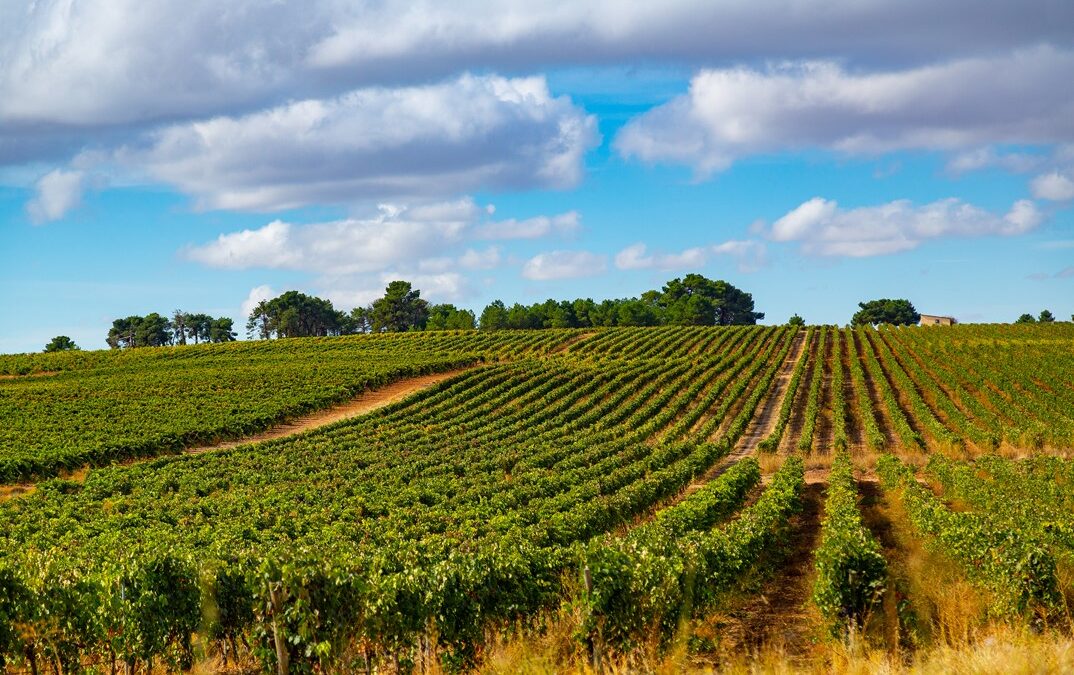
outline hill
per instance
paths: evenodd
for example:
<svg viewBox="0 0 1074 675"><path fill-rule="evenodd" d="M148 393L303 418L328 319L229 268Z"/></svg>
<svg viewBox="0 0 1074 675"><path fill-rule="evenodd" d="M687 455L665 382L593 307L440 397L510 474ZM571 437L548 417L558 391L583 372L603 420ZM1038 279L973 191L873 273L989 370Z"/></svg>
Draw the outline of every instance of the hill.
<svg viewBox="0 0 1074 675"><path fill-rule="evenodd" d="M0 510L0 665L131 667L256 664L270 670L517 669L522 661L551 668L644 670L750 664L751 655L778 654L779 663L822 668L943 658L942 648L978 649L986 635L1025 628L1032 644L1070 645L1074 491L1074 326L959 326L941 329L738 327L411 333L0 358L0 466L10 488ZM371 413L257 443L205 449L418 374L461 371Z"/></svg>

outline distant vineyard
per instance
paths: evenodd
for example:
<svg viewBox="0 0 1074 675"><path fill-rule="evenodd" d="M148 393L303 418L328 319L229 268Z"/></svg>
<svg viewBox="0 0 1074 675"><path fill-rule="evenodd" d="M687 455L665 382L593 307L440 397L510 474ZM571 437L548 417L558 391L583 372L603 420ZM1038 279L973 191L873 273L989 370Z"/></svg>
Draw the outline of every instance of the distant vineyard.
<svg viewBox="0 0 1074 675"><path fill-rule="evenodd" d="M575 617L575 639L593 659L629 653L650 641L669 646L683 625L745 592L740 581L778 563L778 545L799 522L808 486L805 458L823 458L825 493L810 596L833 636L863 629L892 583L888 554L863 515L857 477L868 473L907 515L914 534L990 595L993 614L1045 623L1065 612L1071 577L1063 573L1074 547L1074 464L1042 452L1074 449L1074 325L1034 327L962 326L946 329L638 328L582 331L476 332L319 339L0 360L7 373L61 372L0 379L0 413L13 423L0 430L0 460L8 482L78 466L175 451L192 441L234 436L403 376L473 364L464 372L371 414L292 437L192 456L171 456L38 482L34 493L0 502L0 667L51 663L65 672L83 666L191 665L195 636L221 654L253 656L268 670L407 668L432 659L462 670L480 662L488 632L562 610ZM1039 454L1030 460L1003 459L1007 450ZM145 400L127 405L123 398L139 392Z"/></svg>
<svg viewBox="0 0 1074 675"><path fill-rule="evenodd" d="M245 435L309 411L320 409L400 378L468 365L481 361L544 353L571 337L572 331L527 332L508 331L493 333L402 334L239 343L116 351L0 356L0 372L28 374L0 381L0 419L16 421L0 426L0 483L57 475L61 471L178 451L182 448Z"/></svg>

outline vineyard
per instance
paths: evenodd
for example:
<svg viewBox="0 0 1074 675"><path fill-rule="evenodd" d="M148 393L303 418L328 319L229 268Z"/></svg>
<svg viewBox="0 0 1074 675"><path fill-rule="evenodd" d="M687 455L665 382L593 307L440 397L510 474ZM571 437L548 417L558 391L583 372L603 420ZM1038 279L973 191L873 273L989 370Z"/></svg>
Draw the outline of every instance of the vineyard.
<svg viewBox="0 0 1074 675"><path fill-rule="evenodd" d="M994 626L1020 626L1034 635L1071 640L1074 580L1074 324L1032 326L961 325L947 328L707 327L420 333L299 339L102 352L0 357L0 482L9 487L0 506L0 668L16 672L163 672L194 667L275 672L431 672L491 669L521 644L545 644L554 669L650 671L667 662L679 669L727 665L788 633L779 653L804 668L866 649L901 667L938 646L970 646ZM190 449L243 437L407 377L450 371L446 379L373 412L272 440L194 453ZM965 590L957 613L941 596L952 587Z"/></svg>

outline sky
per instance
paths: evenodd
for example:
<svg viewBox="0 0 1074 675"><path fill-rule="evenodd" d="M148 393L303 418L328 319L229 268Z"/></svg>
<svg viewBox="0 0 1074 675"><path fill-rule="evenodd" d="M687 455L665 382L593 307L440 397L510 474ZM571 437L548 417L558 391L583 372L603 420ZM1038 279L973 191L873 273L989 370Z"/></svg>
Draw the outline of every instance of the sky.
<svg viewBox="0 0 1074 675"><path fill-rule="evenodd" d="M427 300L480 310L491 301L630 297L692 271L730 282L752 294L767 323L782 323L795 312L811 323L846 323L862 299L908 297L921 312L952 315L965 322L1005 322L1046 308L1065 321L1074 311L1074 4L1067 0L806 0L472 2L192 0L0 0L0 353L39 351L54 335L70 335L82 348L102 349L113 318L179 309L234 318L241 334L250 305L292 289L328 298L341 310L368 304L394 279L410 280Z"/></svg>

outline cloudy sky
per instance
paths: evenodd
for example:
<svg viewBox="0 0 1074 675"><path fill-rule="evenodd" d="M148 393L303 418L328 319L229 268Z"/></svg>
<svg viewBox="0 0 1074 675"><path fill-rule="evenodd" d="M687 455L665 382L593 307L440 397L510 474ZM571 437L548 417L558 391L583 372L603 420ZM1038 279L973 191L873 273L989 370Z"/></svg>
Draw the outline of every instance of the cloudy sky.
<svg viewBox="0 0 1074 675"><path fill-rule="evenodd" d="M243 318L245 306L291 288L322 295L344 309L369 302L394 278L411 279L428 299L479 309L491 300L630 296L693 270L751 291L771 323L798 312L811 322L845 323L860 299L908 296L921 311L954 315L965 321L1006 321L1047 307L1064 319L1074 312L1074 8L1070 0L786 0L531 2L264 1L4 0L0 4L0 352L34 351L58 333L99 349L113 317L181 309Z"/></svg>

